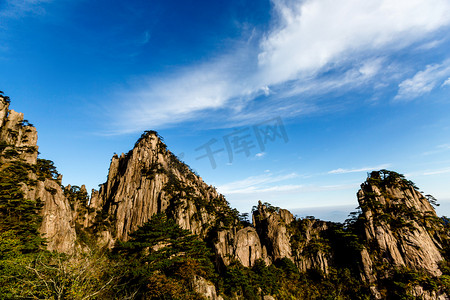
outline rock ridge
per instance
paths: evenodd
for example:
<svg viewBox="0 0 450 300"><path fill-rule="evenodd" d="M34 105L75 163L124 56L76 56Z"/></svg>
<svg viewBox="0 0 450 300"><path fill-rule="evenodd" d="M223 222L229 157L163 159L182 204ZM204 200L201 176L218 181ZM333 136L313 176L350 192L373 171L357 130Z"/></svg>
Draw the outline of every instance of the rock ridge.
<svg viewBox="0 0 450 300"><path fill-rule="evenodd" d="M311 218L296 218L288 211L260 201L252 212L252 223L240 220L238 211L231 208L225 198L167 149L162 138L154 131L146 131L128 153L112 156L106 182L101 185L99 191L93 190L89 196L84 186L61 186L62 175L58 174L52 162L38 158L37 132L34 126L24 119L22 114L9 109L9 99L0 94L0 168L16 165L27 166L27 180L21 183L25 199L42 202L40 234L47 239L47 248L52 251L71 253L84 249L80 237L88 233L93 237L95 246L112 248L117 241L126 242L131 234L157 214L163 213L182 228L188 230L207 242L214 251L217 269L222 270L235 262L250 269L262 262L266 265L292 264L300 272L326 278L338 270L348 270L359 277L369 287L374 299L389 298L388 280L402 270L423 274L429 280L436 280L445 273L442 263L449 260L450 238L448 228L437 215L432 205L434 197L422 195L411 181L392 171L383 170L371 172L357 193L359 210L343 224L324 221ZM409 294L426 299L448 299L446 291L442 288L431 290L425 283L419 282L410 287ZM213 285L200 277L194 279L193 284L198 291L213 299L220 299Z"/></svg>

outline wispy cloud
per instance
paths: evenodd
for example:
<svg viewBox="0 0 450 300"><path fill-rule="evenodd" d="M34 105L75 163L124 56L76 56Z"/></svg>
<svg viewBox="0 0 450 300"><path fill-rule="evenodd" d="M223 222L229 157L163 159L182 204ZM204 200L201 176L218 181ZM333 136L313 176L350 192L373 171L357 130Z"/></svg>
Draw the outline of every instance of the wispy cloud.
<svg viewBox="0 0 450 300"><path fill-rule="evenodd" d="M426 176L433 175L441 174L450 173L450 168L443 168L445 169L441 169L430 171L424 172L422 175Z"/></svg>
<svg viewBox="0 0 450 300"><path fill-rule="evenodd" d="M117 122L117 133L139 131L145 128L161 128L187 121L207 119L211 112L219 112L228 117L217 122L248 122L252 122L257 118L264 118L273 113L282 114L286 117L295 116L320 110L314 102L304 98L315 94L344 89L355 89L364 84L378 84L377 75L389 69L389 55L414 44L429 43L428 35L450 24L450 2L443 0L424 1L420 0L370 0L366 1L344 0L340 1L326 0L272 0L274 10L271 30L260 34L254 34L249 40L229 46L235 49L208 61L190 66L171 74L165 74L160 79L150 78L141 80L120 94L120 100L128 98L128 102L119 102L113 105L116 109L110 113ZM422 80L422 85L418 85L422 78L446 66L430 66L425 73L401 84L398 98L434 88L434 81ZM306 96L299 99L299 95Z"/></svg>
<svg viewBox="0 0 450 300"><path fill-rule="evenodd" d="M384 164L380 165L371 167L367 167L352 169L346 169L340 168L333 170L329 171L328 174L344 174L351 173L364 172L376 170L383 169L387 168L391 166L390 164Z"/></svg>
<svg viewBox="0 0 450 300"><path fill-rule="evenodd" d="M276 186L270 185L299 177L299 175L295 173L291 173L282 175L276 175L269 172L265 172L264 174L257 176L253 176L240 180L221 185L217 187L218 191L224 194L248 193L252 191L273 191L277 189L287 189L291 190L294 188L299 188L301 185L280 185Z"/></svg>
<svg viewBox="0 0 450 300"><path fill-rule="evenodd" d="M24 15L29 13L34 14L41 15L45 14L44 4L52 2L54 0L6 0L3 5L3 9L0 10L0 17L17 18L21 17Z"/></svg>
<svg viewBox="0 0 450 300"><path fill-rule="evenodd" d="M273 0L278 16L278 26L262 42L262 51L259 55L259 62L263 70L264 77L272 84L299 78L302 72L316 72L330 63L338 63L362 52L376 50L386 47L404 47L440 27L449 23L450 4L446 0L430 1L415 0L411 1L402 0L393 2L388 0L383 1L375 0L363 1L345 0L341 1L325 0L293 1Z"/></svg>
<svg viewBox="0 0 450 300"><path fill-rule="evenodd" d="M444 42L444 39L439 39L441 40L433 40L427 43L423 44L416 48L419 50L429 50L435 48L440 45Z"/></svg>
<svg viewBox="0 0 450 300"><path fill-rule="evenodd" d="M240 78L243 74L240 69L245 60L244 54L245 48L230 55L224 55L213 61L206 62L193 67L187 67L165 77L157 78L153 77L141 80L133 86L131 90L124 90L118 94L121 99L129 99L129 101L121 101L111 109L109 109L110 115L116 119L116 123L120 126L119 132L127 132L140 131L147 128L157 128L195 119L201 119L205 113L228 107L236 114L241 111L247 100L267 93L267 89L251 87L250 83Z"/></svg>
<svg viewBox="0 0 450 300"><path fill-rule="evenodd" d="M448 144L445 144L441 145L437 145L435 149L422 153L422 155L431 155L436 154L450 150L450 145Z"/></svg>
<svg viewBox="0 0 450 300"><path fill-rule="evenodd" d="M266 153L264 152L259 152L261 153L257 153L255 156L255 158L260 159L261 159L266 156Z"/></svg>
<svg viewBox="0 0 450 300"><path fill-rule="evenodd" d="M447 60L439 64L428 65L424 70L418 72L411 78L405 80L399 84L399 89L395 99L404 99L409 100L418 97L431 91L437 86L442 85L446 85L450 74L450 60Z"/></svg>
<svg viewBox="0 0 450 300"><path fill-rule="evenodd" d="M295 179L307 177L296 173L282 174L274 174L269 171L261 175L249 177L241 180L235 181L217 186L218 191L224 195L251 194L265 194L275 192L288 192L293 193L329 191L348 189L353 189L358 187L358 183L349 183L333 185L298 184Z"/></svg>
<svg viewBox="0 0 450 300"><path fill-rule="evenodd" d="M266 193L273 192L288 192L299 191L302 187L302 185L275 185L277 186L265 187L260 187L252 186L238 189L234 189L222 191L220 188L219 191L225 195L244 194Z"/></svg>
<svg viewBox="0 0 450 300"><path fill-rule="evenodd" d="M442 85L443 86L450 86L450 77L446 79Z"/></svg>

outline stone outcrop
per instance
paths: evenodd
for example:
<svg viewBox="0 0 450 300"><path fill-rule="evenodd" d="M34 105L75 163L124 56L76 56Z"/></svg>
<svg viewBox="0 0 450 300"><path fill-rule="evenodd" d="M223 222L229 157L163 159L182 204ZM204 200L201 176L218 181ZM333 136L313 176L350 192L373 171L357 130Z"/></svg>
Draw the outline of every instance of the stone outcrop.
<svg viewBox="0 0 450 300"><path fill-rule="evenodd" d="M294 219L292 214L288 210L270 207L259 202L257 209L253 213L253 223L260 237L263 247L266 247L268 256L270 256L273 261L279 259L286 257L287 258L292 259L290 239L290 235L288 232L287 227Z"/></svg>
<svg viewBox="0 0 450 300"><path fill-rule="evenodd" d="M429 291L425 290L422 286L416 286L411 290L411 295L417 299L426 300L447 300L449 299L446 293L444 292Z"/></svg>
<svg viewBox="0 0 450 300"><path fill-rule="evenodd" d="M99 220L110 224L108 236L116 240L127 240L130 233L145 223L154 215L158 213L165 213L174 219L180 227L188 230L204 238L221 214L230 209L223 196L218 194L215 189L207 184L168 150L156 132L146 132L139 140L131 151L125 155L114 155L111 161L107 182L102 185L98 194L93 192L90 208L93 212L88 219L88 223L92 224L97 216L103 214L104 218ZM112 245L112 240L107 242Z"/></svg>
<svg viewBox="0 0 450 300"><path fill-rule="evenodd" d="M235 227L228 230L222 230L217 233L216 241L214 244L216 252L224 266L230 264L232 260L239 261L244 267L252 267L258 259L262 259L268 265L278 259L286 257L292 260L291 251L290 236L287 227L294 219L291 213L286 210L273 207L259 202L257 209L253 213L253 225L239 229Z"/></svg>
<svg viewBox="0 0 450 300"><path fill-rule="evenodd" d="M43 181L38 181L36 188L30 190L27 194L28 198L33 199L40 199L44 205L41 210L42 220L40 231L42 235L47 241L47 248L51 251L56 251L70 253L74 251L76 236L72 212L71 208L59 184L53 180L47 179Z"/></svg>
<svg viewBox="0 0 450 300"><path fill-rule="evenodd" d="M331 246L328 241L324 240L322 236L328 229L328 222L308 218L297 220L295 221L290 228L293 234L295 234L291 239L292 254L293 260L298 268L303 272L310 270L319 270L325 274L327 274L331 259L332 259L331 254L332 251Z"/></svg>
<svg viewBox="0 0 450 300"><path fill-rule="evenodd" d="M439 250L441 246L427 231L425 220L437 219L436 213L426 198L411 186L403 182L399 177L393 183L383 186L378 186L372 181L362 185L362 189L358 193L358 200L362 209L366 222L364 226L366 237L369 242L374 242L384 260L398 267L406 266L411 268L425 270L433 276L438 276L442 274L437 264L444 259ZM440 227L439 222L432 225Z"/></svg>
<svg viewBox="0 0 450 300"><path fill-rule="evenodd" d="M126 241L132 233L158 213L164 213L182 228L190 231L206 241L215 252L218 270L236 261L247 267L253 267L257 260L263 260L267 265L278 262L290 264L301 272L316 270L324 277L331 276L330 268L336 270L346 264L347 271L351 268L372 293L373 298L381 299L390 293L383 284L396 271L403 269L425 272L431 279L443 275L439 265L448 255L443 250L449 248L449 233L437 216L429 200L418 191L413 184L397 173L384 170L371 173L357 194L361 212L357 219L344 224L339 224L308 218L296 218L287 210L259 202L252 216L252 224L239 221L238 212L230 208L225 198L168 150L159 135L153 131L145 132L130 152L112 157L107 179L98 192L93 190L89 198L85 186L61 188L61 176L56 173L41 173L40 168L54 168L49 162L38 159L37 134L36 129L24 119L22 114L9 109L9 101L0 95L0 168L16 163L28 166L28 178L33 184L20 183L26 199L42 201L40 234L47 239L48 250L70 253L76 249L76 229L94 234L98 245L112 248L116 241ZM223 299L217 293L214 285L203 278L197 276L192 279L192 289L207 299ZM410 288L410 295L424 299L449 299L443 290L429 290L426 285L413 284Z"/></svg>
<svg viewBox="0 0 450 300"><path fill-rule="evenodd" d="M71 208L64 194L60 185L61 178L58 179L38 177L35 170L38 168L38 159L37 132L35 128L25 120L22 113L18 113L13 110L9 110L9 103L6 98L0 95L0 135L1 151L0 162L2 166L17 162L30 166L28 175L29 179L35 181L36 185L27 185L23 184L23 189L25 197L31 200L40 200L43 206L40 212L42 219L40 230L41 235L46 238L48 249L68 253L73 252L76 236Z"/></svg>
<svg viewBox="0 0 450 300"><path fill-rule="evenodd" d="M329 247L326 241L322 241L321 234L327 230L327 222L318 220L304 219L300 219L296 220L288 210L282 209L266 204L259 202L257 207L253 214L253 227L246 227L239 230L233 229L218 232L215 247L216 252L221 259L223 264L228 265L233 260L239 261L243 266L252 267L258 259L262 259L267 266L279 259L287 258L294 262L299 269L304 272L311 269L320 270L324 273L328 273L328 268L331 258Z"/></svg>
<svg viewBox="0 0 450 300"><path fill-rule="evenodd" d="M260 239L256 231L253 227L247 227L242 229L237 232L236 237L234 251L234 255L244 266L249 267L253 266L256 260L267 256L267 253L263 253L263 248L262 250Z"/></svg>
<svg viewBox="0 0 450 300"><path fill-rule="evenodd" d="M1 157L3 161L12 160L19 160L29 164L36 164L38 152L37 141L37 132L35 127L29 124L26 120L24 122L24 115L13 110L9 110L9 104L0 94L0 141L2 144L2 152L6 152L9 151L10 155Z"/></svg>
<svg viewBox="0 0 450 300"><path fill-rule="evenodd" d="M257 259L262 259L269 263L267 255L266 249L262 247L259 236L254 227L246 227L239 230L233 229L219 231L214 245L216 253L222 264L229 265L232 260L236 260L246 267L252 267Z"/></svg>
<svg viewBox="0 0 450 300"><path fill-rule="evenodd" d="M442 224L430 202L408 181L398 174L390 171L381 171L379 172L372 172L367 181L361 185L361 189L357 195L363 214L363 227L367 244L371 246L362 250L363 276L368 282L373 283L390 275L385 272L375 272L383 263L393 268L400 268L404 267L415 270L427 272L430 276L439 276L442 274L438 264L444 259L441 253L442 246L440 242L439 232L443 230ZM442 295L423 290L422 286L416 286L413 292L416 296L425 299L439 299ZM378 289L373 286L372 291L376 299L380 297Z"/></svg>
<svg viewBox="0 0 450 300"><path fill-rule="evenodd" d="M213 283L210 282L200 276L194 276L191 283L194 291L201 295L203 297L208 300L223 300L223 296L217 295L216 289Z"/></svg>

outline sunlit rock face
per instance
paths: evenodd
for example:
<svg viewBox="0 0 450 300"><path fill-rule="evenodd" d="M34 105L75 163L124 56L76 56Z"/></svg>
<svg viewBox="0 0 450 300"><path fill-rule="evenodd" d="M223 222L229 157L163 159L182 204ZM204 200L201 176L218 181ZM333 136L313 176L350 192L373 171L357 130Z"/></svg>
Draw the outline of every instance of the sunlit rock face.
<svg viewBox="0 0 450 300"><path fill-rule="evenodd" d="M257 209L253 213L253 219L254 225L262 241L262 245L266 247L268 255L274 260L286 257L291 259L292 257L290 239L290 235L287 230L287 226L294 220L293 215L288 211L284 209L273 209L273 210L259 202Z"/></svg>
<svg viewBox="0 0 450 300"><path fill-rule="evenodd" d="M26 199L39 200L43 206L40 212L42 219L40 230L41 235L46 238L48 250L70 253L74 251L74 247L76 236L71 208L67 199L65 196L60 184L60 179L44 178L39 178L36 174L38 150L37 143L37 133L36 128L24 120L24 115L13 110L9 110L9 103L4 97L0 96L0 142L2 145L0 160L2 168L12 163L20 163L27 166L29 179L35 181L35 184L21 185Z"/></svg>
<svg viewBox="0 0 450 300"><path fill-rule="evenodd" d="M420 271L424 271L433 276L440 276L442 273L438 265L444 259L441 252L443 240L448 240L448 234L445 230L441 220L437 216L434 209L426 197L419 192L412 183L396 173L387 171L372 172L367 181L363 183L357 195L364 218L364 232L368 247L362 251L362 261L364 266L363 275L368 281L373 283L388 276L387 269L382 273L383 265L391 266L390 268L407 268ZM416 286L412 293L424 299L447 299L445 293L424 291L422 286ZM379 294L375 289L374 295Z"/></svg>
<svg viewBox="0 0 450 300"><path fill-rule="evenodd" d="M90 224L95 220L107 223L107 228L113 240L128 240L129 234L145 223L154 215L158 213L165 213L174 219L183 228L204 238L209 230L215 225L219 215L229 208L223 196L217 193L216 189L207 184L168 150L156 132L147 132L139 140L131 151L125 155L113 155L111 162L107 182L101 185L99 193L93 193L90 207L93 212L90 216Z"/></svg>
<svg viewBox="0 0 450 300"><path fill-rule="evenodd" d="M225 198L168 150L159 135L153 131L146 131L127 154L114 155L111 160L107 181L89 196L85 187L61 187L61 175L42 176L37 170L46 162L38 158L37 135L36 129L25 120L22 114L9 109L9 102L0 95L0 168L18 163L27 166L26 180L20 183L25 198L42 202L42 207L39 212L42 217L40 232L46 239L48 250L70 253L82 248L77 243L77 232L93 234L97 245L112 248L117 241L127 241L132 233L158 213L162 213L173 219L181 228L188 230L207 242L214 252L217 270L236 262L251 269L260 259L267 264L288 263L301 272L315 272L325 279L341 268L350 268L363 284L367 284L374 299L383 299L390 295L384 283L390 280L393 272L404 269L425 273L434 278L443 274L441 262L449 255L443 250L448 249L450 239L448 231L430 203L430 197L422 195L412 183L397 173L384 170L372 172L357 194L361 212L354 213L357 218L343 224L323 221L312 218L296 218L287 210L259 202L252 213L252 223L240 220L238 212L230 207ZM443 289L432 290L425 284L415 284L410 287L409 294L422 299L449 299ZM195 277L192 282L194 289L209 299L220 299L213 285L201 277ZM81 197L73 197L72 190Z"/></svg>
<svg viewBox="0 0 450 300"><path fill-rule="evenodd" d="M440 225L434 209L422 194L398 178L390 184L378 185L373 181L368 181L358 193L358 199L366 220L365 227L365 232L367 240L374 243L383 258L396 266L405 266L416 269L423 269L435 276L442 275L437 264L444 259L439 250L441 246L439 242L433 235L433 230Z"/></svg>

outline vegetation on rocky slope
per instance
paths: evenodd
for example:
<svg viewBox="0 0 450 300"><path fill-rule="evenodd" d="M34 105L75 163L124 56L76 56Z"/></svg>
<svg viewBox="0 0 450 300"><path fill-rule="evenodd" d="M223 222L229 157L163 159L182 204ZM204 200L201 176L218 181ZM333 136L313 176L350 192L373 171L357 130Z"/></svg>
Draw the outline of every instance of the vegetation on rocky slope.
<svg viewBox="0 0 450 300"><path fill-rule="evenodd" d="M152 131L145 132L128 154L113 158L107 183L90 197L84 186L61 186L60 177L52 161L38 158L30 159L12 143L18 136L2 128L0 144L0 299L205 299L207 293L213 299L258 299L269 295L277 299L445 299L450 293L450 240L448 219L437 217L431 204L437 204L431 195L423 196L412 182L396 172L385 170L371 172L358 193L359 208L343 223L324 222L313 218L293 218L289 212L266 203L255 206L253 213L254 223L229 206L225 199L168 150L157 133ZM56 216L58 210L68 210L69 217L55 220L67 223L76 234L75 244L60 248L71 251L48 251L46 245L56 239L62 245L67 231L57 227L45 240L41 227L43 219ZM140 187L150 188L155 195L154 203L138 202L148 196ZM127 182L122 180L126 171L137 188L127 195ZM44 214L41 196L55 204ZM24 130L31 124L16 118L17 130ZM125 199L133 205L124 207L123 219L118 213ZM3 108L6 112L10 101L0 94ZM128 231L120 238L116 231L126 227ZM248 258L246 268L241 259L243 252ZM28 145L30 151L38 152L36 145ZM124 226L139 219L138 226ZM42 188L38 194L34 189L39 184ZM142 215L144 208L153 213ZM219 252L219 241L225 252ZM141 211L134 214L128 208ZM193 228L198 235L185 228Z"/></svg>

